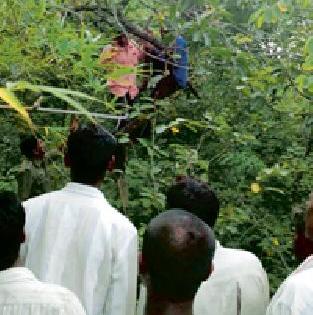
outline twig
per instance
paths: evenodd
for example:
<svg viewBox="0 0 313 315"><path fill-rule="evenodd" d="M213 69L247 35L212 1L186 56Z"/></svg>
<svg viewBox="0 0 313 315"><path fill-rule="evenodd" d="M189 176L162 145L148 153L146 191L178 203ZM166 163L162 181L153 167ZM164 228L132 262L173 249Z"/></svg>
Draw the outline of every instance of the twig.
<svg viewBox="0 0 313 315"><path fill-rule="evenodd" d="M35 111L46 112L54 114L68 114L85 115L85 113L83 112L78 111L74 110L66 110L55 108L49 108L37 106L29 106L31 107L26 107L24 108L28 111ZM100 113L90 113L90 115L96 118L105 119L118 120L122 120L129 119L127 115L120 116ZM0 105L0 109L12 109L12 107L8 105Z"/></svg>

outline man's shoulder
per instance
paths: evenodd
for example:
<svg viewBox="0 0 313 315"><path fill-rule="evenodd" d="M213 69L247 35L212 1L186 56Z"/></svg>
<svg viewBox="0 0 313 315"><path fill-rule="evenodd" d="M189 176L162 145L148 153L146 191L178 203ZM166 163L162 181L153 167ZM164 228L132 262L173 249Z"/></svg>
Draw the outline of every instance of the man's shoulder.
<svg viewBox="0 0 313 315"><path fill-rule="evenodd" d="M106 205L109 209L111 213L111 217L113 225L117 227L120 230L128 231L131 233L137 233L137 231L135 227L131 221L123 214L107 202L107 205Z"/></svg>
<svg viewBox="0 0 313 315"><path fill-rule="evenodd" d="M43 295L46 295L48 299L53 300L57 303L63 304L72 303L72 302L77 303L78 299L74 293L67 289L59 285L55 284L46 283L38 281L38 288L40 288Z"/></svg>
<svg viewBox="0 0 313 315"><path fill-rule="evenodd" d="M71 308L78 310L78 314L83 314L81 305L77 297L69 290L58 285L42 282L37 279L29 269L22 267L14 267L2 272L0 284L0 304L5 303L17 305L41 305L43 308L52 306L54 308L62 310Z"/></svg>
<svg viewBox="0 0 313 315"><path fill-rule="evenodd" d="M270 305L269 310L275 309L276 305L283 305L291 310L300 309L313 308L313 303L312 299L313 291L313 284L311 280L313 276L313 270L306 270L291 275L285 280L276 293L272 300ZM270 311L269 314L273 314Z"/></svg>
<svg viewBox="0 0 313 315"><path fill-rule="evenodd" d="M297 291L301 292L303 290L309 290L313 295L313 280L312 282L313 274L313 268L309 268L311 269L304 270L291 275L288 277L283 285L284 286L284 290L289 291L293 291L293 292Z"/></svg>
<svg viewBox="0 0 313 315"><path fill-rule="evenodd" d="M29 199L23 202L23 204L26 208L30 206L33 206L39 203L40 204L42 204L44 202L59 196L59 195L61 192L61 190L58 190L54 191L46 193L40 195Z"/></svg>
<svg viewBox="0 0 313 315"><path fill-rule="evenodd" d="M80 315L85 314L82 306L79 300L75 294L69 290L65 288L55 284L45 283L38 281L38 286L34 291L35 295L37 291L37 301L42 301L42 305L51 305L65 312L65 314L75 314Z"/></svg>
<svg viewBox="0 0 313 315"><path fill-rule="evenodd" d="M229 248L219 246L216 251L216 256L214 257L214 261L217 271L220 264L220 271L228 269L236 270L236 275L248 273L260 274L264 274L264 270L261 262L259 258L254 254L246 250Z"/></svg>
<svg viewBox="0 0 313 315"><path fill-rule="evenodd" d="M234 263L234 261L242 262L245 261L253 263L260 263L260 261L258 257L254 254L251 252L245 250L232 248L224 247L220 246L222 247L218 247L217 251L219 255L224 256L228 256L232 257Z"/></svg>

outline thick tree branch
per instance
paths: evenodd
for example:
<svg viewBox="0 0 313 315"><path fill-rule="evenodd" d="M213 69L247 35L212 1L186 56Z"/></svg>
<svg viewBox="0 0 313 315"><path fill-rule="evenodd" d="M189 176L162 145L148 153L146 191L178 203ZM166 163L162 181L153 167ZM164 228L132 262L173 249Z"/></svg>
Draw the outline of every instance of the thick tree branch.
<svg viewBox="0 0 313 315"><path fill-rule="evenodd" d="M152 44L155 48L166 51L167 47L157 39L130 22L122 15L122 13L117 10L116 14L119 24L120 22L127 32L139 38ZM115 18L115 16L112 11L106 8L94 6L79 6L72 9L76 12L81 12L83 11L88 12L92 12L98 15L99 19L98 20L105 23L112 25L109 21L108 17Z"/></svg>

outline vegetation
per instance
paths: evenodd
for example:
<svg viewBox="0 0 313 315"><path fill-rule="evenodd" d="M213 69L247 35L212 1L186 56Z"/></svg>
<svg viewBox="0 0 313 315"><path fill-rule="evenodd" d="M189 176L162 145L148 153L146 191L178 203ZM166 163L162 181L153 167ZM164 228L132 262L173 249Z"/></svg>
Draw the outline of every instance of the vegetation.
<svg viewBox="0 0 313 315"><path fill-rule="evenodd" d="M296 263L292 253L293 239L293 222L292 209L306 199L312 188L313 174L310 167L313 161L313 3L309 0L189 0L167 1L137 0L97 0L92 1L74 0L1 0L0 8L0 98L16 110L1 109L0 122L0 186L16 190L14 168L19 162L19 133L34 129L44 137L50 150L63 144L71 118L67 115L47 114L32 110L29 117L24 107L40 103L42 107L73 108L86 112L85 119L90 119L88 112L123 114L106 88L107 71L98 63L101 50L120 31L129 31L127 23L142 29L149 28L160 42L161 28L169 30L162 42L168 46L179 33L188 39L190 56L190 78L201 99L196 98L187 91L180 91L168 99L157 102L156 112L148 93L142 93L132 112L132 116L148 115L152 122L152 136L129 146L129 157L126 172L129 194L119 198L118 188L113 178L108 178L103 187L105 194L116 207L123 209L141 231L152 216L165 208L164 193L176 175L189 174L206 180L217 192L223 206L216 233L223 245L243 248L254 252L260 257L269 274L273 291ZM68 178L68 173L64 171L61 153L48 160L54 189L61 187ZM99 119L98 122L111 130L115 130L115 122ZM138 68L139 78L145 75L142 68ZM128 142L127 135L122 135L120 142Z"/></svg>

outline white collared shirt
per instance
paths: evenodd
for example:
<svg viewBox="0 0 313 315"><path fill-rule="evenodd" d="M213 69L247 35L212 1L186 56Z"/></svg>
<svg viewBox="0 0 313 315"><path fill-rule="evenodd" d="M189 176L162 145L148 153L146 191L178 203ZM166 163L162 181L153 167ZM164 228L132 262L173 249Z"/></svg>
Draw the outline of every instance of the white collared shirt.
<svg viewBox="0 0 313 315"><path fill-rule="evenodd" d="M26 268L19 268L11 268L0 272L0 314L3 315L85 315L85 312L78 299L72 292L57 285L42 283L35 278L31 271Z"/></svg>
<svg viewBox="0 0 313 315"><path fill-rule="evenodd" d="M269 285L267 276L259 259L253 254L249 252L237 249L226 248L222 246L217 242L214 258L214 270L210 278L202 284L196 296L194 304L194 315L265 315L269 300ZM230 284L235 290L239 289L237 293L225 288ZM224 289L227 294L225 296Z"/></svg>
<svg viewBox="0 0 313 315"><path fill-rule="evenodd" d="M313 315L313 309L313 256L310 256L307 260L296 269L282 284L272 299L267 311L267 315Z"/></svg>
<svg viewBox="0 0 313 315"><path fill-rule="evenodd" d="M216 241L216 249L214 257L214 270L211 276L207 281L203 282L196 295L194 302L194 315L265 315L269 300L269 285L266 273L262 267L261 263L255 255L246 251L236 249L224 248ZM146 289L142 285L137 310L137 315L143 315L146 301Z"/></svg>
<svg viewBox="0 0 313 315"><path fill-rule="evenodd" d="M136 297L137 262L137 233L135 228L129 220L111 206L97 188L76 183L68 183L63 189L28 200L24 204L26 211L26 238L27 242L21 255L26 266L30 268L39 279L46 282L59 284L73 291L79 298L85 308L88 315L132 315L135 309Z"/></svg>

